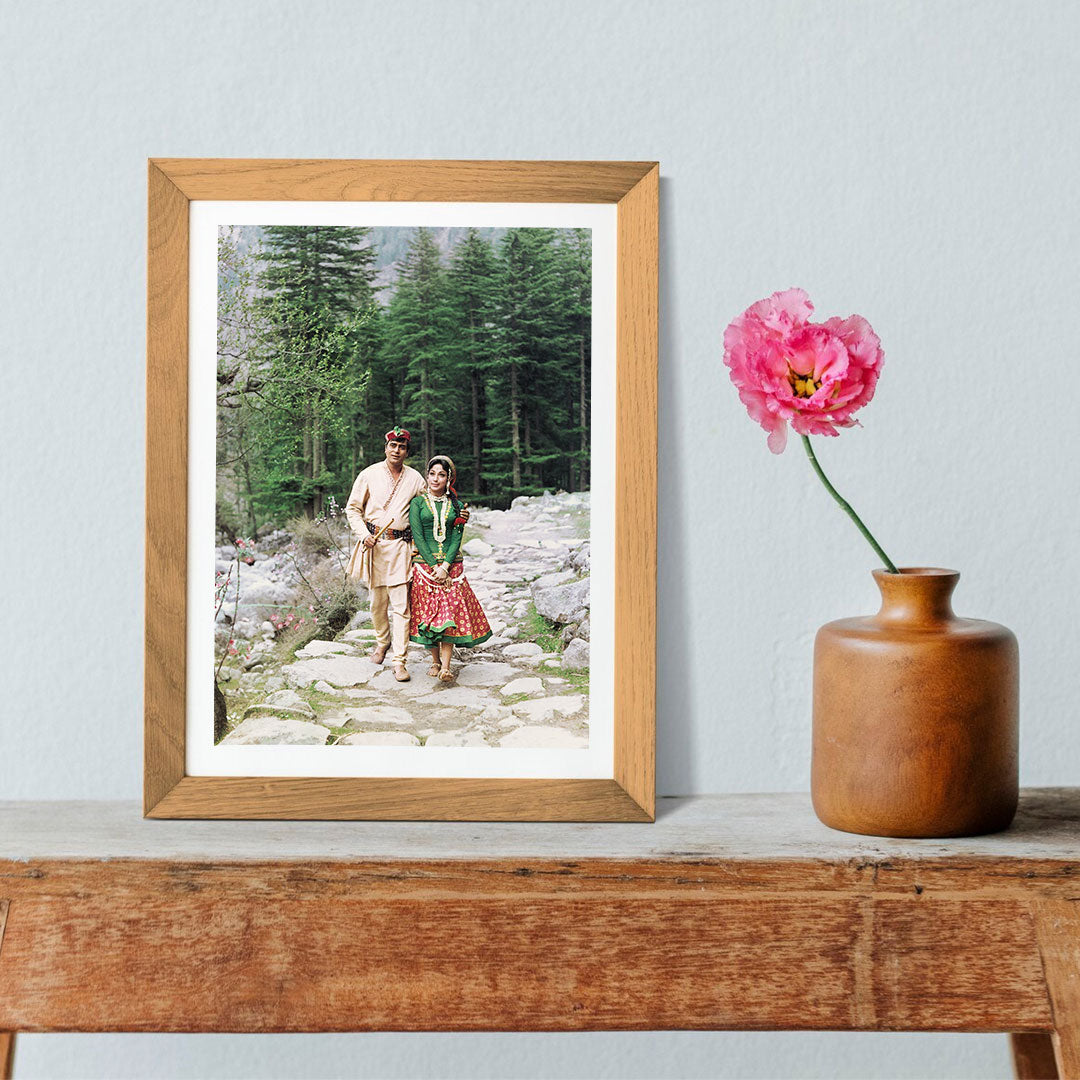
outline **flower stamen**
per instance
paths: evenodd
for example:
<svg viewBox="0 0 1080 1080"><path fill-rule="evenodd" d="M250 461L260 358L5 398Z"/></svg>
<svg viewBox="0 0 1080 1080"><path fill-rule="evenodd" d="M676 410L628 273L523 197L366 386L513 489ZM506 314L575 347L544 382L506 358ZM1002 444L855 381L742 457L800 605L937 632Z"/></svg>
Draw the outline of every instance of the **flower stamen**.
<svg viewBox="0 0 1080 1080"><path fill-rule="evenodd" d="M816 383L811 375L802 375L794 371L789 368L788 377L789 382L795 395L800 398L809 398L816 392L821 383Z"/></svg>

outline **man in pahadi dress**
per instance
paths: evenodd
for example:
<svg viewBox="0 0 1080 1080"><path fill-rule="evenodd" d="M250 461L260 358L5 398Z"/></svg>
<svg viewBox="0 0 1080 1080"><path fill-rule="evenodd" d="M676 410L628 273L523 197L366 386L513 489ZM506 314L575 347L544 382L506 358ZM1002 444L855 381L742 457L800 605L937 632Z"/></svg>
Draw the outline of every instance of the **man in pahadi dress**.
<svg viewBox="0 0 1080 1080"><path fill-rule="evenodd" d="M381 665L392 644L395 679L400 682L410 681L406 666L410 615L409 600L409 582L411 571L412 538L409 529L409 504L424 487L424 479L418 471L404 464L410 445L410 432L396 427L385 435L385 460L365 468L355 480L345 511L350 527L358 536L347 570L349 577L360 577L368 585L372 619L376 635L376 646L370 658Z"/></svg>

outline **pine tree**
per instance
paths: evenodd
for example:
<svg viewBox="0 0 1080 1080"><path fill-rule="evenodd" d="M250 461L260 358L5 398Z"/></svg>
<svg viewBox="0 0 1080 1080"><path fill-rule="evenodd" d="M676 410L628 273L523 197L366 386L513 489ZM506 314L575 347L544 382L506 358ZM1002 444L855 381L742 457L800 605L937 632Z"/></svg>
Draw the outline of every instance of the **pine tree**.
<svg viewBox="0 0 1080 1080"><path fill-rule="evenodd" d="M445 437L443 431L459 406L460 392L453 379L453 317L445 272L438 249L428 229L418 228L403 262L397 288L384 321L382 348L382 357L387 367L398 372L403 384L403 424L419 434L419 448L425 462L435 451L436 441Z"/></svg>
<svg viewBox="0 0 1080 1080"><path fill-rule="evenodd" d="M570 410L573 419L568 434L576 437L577 447L569 447L568 487L572 490L586 490L589 485L590 437L591 333L591 282L592 262L591 231L586 229L573 229L564 233L559 249L559 259L564 297L564 313L567 320L568 338L576 355L576 372L568 373L567 385L574 387L576 392Z"/></svg>
<svg viewBox="0 0 1080 1080"><path fill-rule="evenodd" d="M470 228L467 235L454 251L449 274L450 296L455 315L454 335L456 376L459 386L468 386L469 404L472 490L478 493L486 492L486 482L483 475L487 396L486 379L494 345L494 310L498 281L498 265L492 248L476 229Z"/></svg>
<svg viewBox="0 0 1080 1080"><path fill-rule="evenodd" d="M305 225L265 227L265 248L258 256L265 266L260 279L263 312L276 329L272 384L266 398L265 436L278 454L267 474L278 505L289 498L301 502L309 517L322 512L325 491L341 488L351 442L353 460L356 455L352 429L368 374L373 348L374 250L364 244L370 229ZM299 458L298 468L287 465L288 457Z"/></svg>
<svg viewBox="0 0 1080 1080"><path fill-rule="evenodd" d="M490 366L494 376L489 388L499 417L492 426L502 442L502 468L488 468L488 479L510 485L514 491L534 490L565 460L566 452L560 445L559 432L565 430L568 418L564 395L564 358L567 348L567 329L562 307L563 296L555 250L555 229L522 228L509 230L499 246L502 271L496 306L496 345Z"/></svg>

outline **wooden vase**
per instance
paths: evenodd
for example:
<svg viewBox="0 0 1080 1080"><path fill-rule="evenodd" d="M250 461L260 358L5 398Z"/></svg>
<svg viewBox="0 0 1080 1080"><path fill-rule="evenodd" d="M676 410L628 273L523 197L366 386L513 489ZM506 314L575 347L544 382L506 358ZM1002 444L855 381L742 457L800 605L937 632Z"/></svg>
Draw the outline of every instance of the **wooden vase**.
<svg viewBox="0 0 1080 1080"><path fill-rule="evenodd" d="M895 837L947 837L977 835L1007 829L1016 811L1018 794L1018 647L1014 634L996 623L956 617L950 600L960 574L940 568L902 568L899 575L876 569L873 574L883 600L877 615L839 620L824 625L816 635L814 658L812 794L815 813L824 824L846 832Z"/></svg>

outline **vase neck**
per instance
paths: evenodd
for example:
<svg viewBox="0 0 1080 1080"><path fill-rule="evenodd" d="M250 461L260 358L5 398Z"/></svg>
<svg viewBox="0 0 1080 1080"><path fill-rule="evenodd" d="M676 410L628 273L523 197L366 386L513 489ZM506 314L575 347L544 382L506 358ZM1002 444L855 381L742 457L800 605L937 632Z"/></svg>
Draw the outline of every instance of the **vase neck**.
<svg viewBox="0 0 1080 1080"><path fill-rule="evenodd" d="M877 569L872 573L882 595L882 605L876 617L880 622L901 623L912 626L935 626L955 618L951 603L951 597L960 576L956 571L937 568L900 568L900 573L896 574Z"/></svg>

